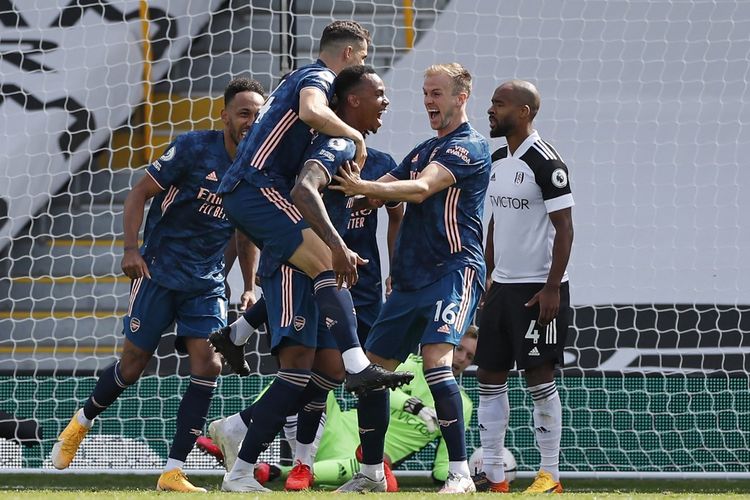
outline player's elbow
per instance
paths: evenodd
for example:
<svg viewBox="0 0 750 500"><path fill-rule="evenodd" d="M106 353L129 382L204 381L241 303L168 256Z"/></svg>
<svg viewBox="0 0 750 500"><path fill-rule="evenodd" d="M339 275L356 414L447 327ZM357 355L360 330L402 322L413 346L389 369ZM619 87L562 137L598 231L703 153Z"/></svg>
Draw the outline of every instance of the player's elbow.
<svg viewBox="0 0 750 500"><path fill-rule="evenodd" d="M423 183L415 183L415 187L412 193L410 194L408 202L412 203L419 204L423 203L431 194L429 186Z"/></svg>
<svg viewBox="0 0 750 500"><path fill-rule="evenodd" d="M305 184L297 183L292 189L290 193L291 198L294 204L298 207L306 205L307 201L316 193L311 188Z"/></svg>

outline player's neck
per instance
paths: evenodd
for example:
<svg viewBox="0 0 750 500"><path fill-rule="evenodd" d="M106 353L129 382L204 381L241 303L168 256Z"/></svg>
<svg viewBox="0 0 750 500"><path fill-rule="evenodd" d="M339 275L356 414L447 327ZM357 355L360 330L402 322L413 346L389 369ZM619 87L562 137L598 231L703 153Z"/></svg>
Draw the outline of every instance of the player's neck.
<svg viewBox="0 0 750 500"><path fill-rule="evenodd" d="M465 112L459 115L457 121L450 124L447 127L437 130L437 137L440 138L444 137L452 133L457 129L464 124L468 122L468 117Z"/></svg>
<svg viewBox="0 0 750 500"><path fill-rule="evenodd" d="M522 131L506 136L506 140L508 145L508 148L510 155L513 155L520 146L533 132L533 128L530 126L522 128Z"/></svg>
<svg viewBox="0 0 750 500"><path fill-rule="evenodd" d="M318 55L318 59L324 63L326 67L327 67L337 74L345 68L339 61L338 57L327 52L322 52Z"/></svg>

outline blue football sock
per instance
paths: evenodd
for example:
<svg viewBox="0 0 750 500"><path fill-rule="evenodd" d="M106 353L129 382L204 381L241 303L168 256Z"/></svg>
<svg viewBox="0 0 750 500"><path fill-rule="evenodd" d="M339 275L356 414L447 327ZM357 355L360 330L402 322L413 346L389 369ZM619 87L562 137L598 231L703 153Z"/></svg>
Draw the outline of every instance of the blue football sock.
<svg viewBox="0 0 750 500"><path fill-rule="evenodd" d="M307 370L295 369L282 369L277 372L275 380L254 404L251 421L239 452L238 457L247 463L254 464L260 454L268 448L284 425L287 415L298 411L300 396L310 380L311 372Z"/></svg>
<svg viewBox="0 0 750 500"><path fill-rule="evenodd" d="M363 455L362 463L370 465L379 464L383 461L383 456L386 432L389 424L390 412L389 405L390 391L386 389L380 389L367 392L360 396L357 410L360 439Z"/></svg>
<svg viewBox="0 0 750 500"><path fill-rule="evenodd" d="M352 348L360 346L357 331L357 322L352 298L348 289L344 288L338 289L333 271L325 271L314 278L315 300L321 313L324 317L327 325L335 339L338 347L342 353Z"/></svg>
<svg viewBox="0 0 750 500"><path fill-rule="evenodd" d="M250 427L249 426L252 420L253 412L256 404L254 401L250 406L243 410L239 412L241 418L246 427Z"/></svg>
<svg viewBox="0 0 750 500"><path fill-rule="evenodd" d="M448 450L448 454L450 462L464 461L467 457L466 452L465 433L462 402L459 388L452 373L450 365L426 370L424 374L435 402L435 408L440 425L440 429Z"/></svg>
<svg viewBox="0 0 750 500"><path fill-rule="evenodd" d="M266 305L265 298L261 297L258 301L246 310L243 314L243 316L246 321L253 329L257 329L268 320L268 315Z"/></svg>
<svg viewBox="0 0 750 500"><path fill-rule="evenodd" d="M177 414L176 430L171 448L168 457L177 460L184 462L195 444L197 437L202 433L213 394L217 384L216 377L200 377L192 375L188 386L182 398Z"/></svg>
<svg viewBox="0 0 750 500"><path fill-rule="evenodd" d="M91 395L84 405L83 410L84 415L87 419L92 420L110 406L130 384L126 384L123 379L120 369L120 360L113 365L106 369L100 376Z"/></svg>
<svg viewBox="0 0 750 500"><path fill-rule="evenodd" d="M328 393L340 385L343 381L335 380L319 372L313 372L311 378L310 382L305 390L302 398L304 405L299 413L296 438L299 443L305 444L309 444L314 441L322 415L325 410ZM309 402L304 400L309 398Z"/></svg>

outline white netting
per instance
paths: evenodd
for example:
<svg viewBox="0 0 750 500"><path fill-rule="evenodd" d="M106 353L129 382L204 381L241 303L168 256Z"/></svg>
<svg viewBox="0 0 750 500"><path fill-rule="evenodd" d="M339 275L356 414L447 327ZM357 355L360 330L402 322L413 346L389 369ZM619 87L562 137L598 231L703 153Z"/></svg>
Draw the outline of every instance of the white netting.
<svg viewBox="0 0 750 500"><path fill-rule="evenodd" d="M750 321L750 229L744 216L750 204L740 191L750 180L744 159L750 155L748 74L750 47L750 2L720 0L502 0L238 1L191 2L159 0L148 1L153 56L151 132L144 124L143 39L140 2L37 1L1 2L0 197L0 409L43 423L45 446L25 450L20 463L14 444L0 447L0 469L43 466L53 437L93 387L93 373L114 361L120 341L120 318L127 306L128 282L120 274L122 201L149 157L182 131L218 126L219 96L230 77L250 75L271 88L285 71L313 60L316 37L332 18L354 18L373 32L372 61L387 83L391 105L383 128L370 142L398 159L430 133L421 101L422 70L433 62L459 61L476 77L469 112L476 129L487 132L485 110L496 84L511 77L533 80L542 92L542 107L535 125L562 155L571 170L576 238L570 270L572 300L577 306L567 356L572 368L559 380L565 411L562 467L569 472L747 473L750 407L747 381ZM102 418L96 433L144 442L160 461L166 453L181 392L179 379L148 377ZM511 398L515 406L508 441L522 471L537 465L527 399L518 380L512 379ZM242 382L224 379L211 416L236 411L263 381ZM174 355L168 337L148 373L186 373L185 363ZM254 355L252 367L263 374L274 370L269 355ZM409 467L429 469L430 453L423 453ZM253 338L257 352L265 352L263 339ZM463 378L474 397L475 379ZM478 445L476 432L470 431L470 445Z"/></svg>

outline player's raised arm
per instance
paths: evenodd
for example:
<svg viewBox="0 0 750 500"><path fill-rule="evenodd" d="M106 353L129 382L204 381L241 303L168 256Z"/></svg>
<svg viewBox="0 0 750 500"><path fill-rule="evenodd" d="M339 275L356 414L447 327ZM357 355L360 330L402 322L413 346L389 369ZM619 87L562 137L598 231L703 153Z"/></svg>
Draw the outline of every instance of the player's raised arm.
<svg viewBox="0 0 750 500"><path fill-rule="evenodd" d="M356 156L357 160L360 164L364 164L367 154L363 135L358 131L341 120L330 107L326 97L323 92L315 88L303 88L300 94L299 115L301 120L314 129L323 134L335 137L345 137L350 139L354 142L357 149Z"/></svg>
<svg viewBox="0 0 750 500"><path fill-rule="evenodd" d="M147 265L140 253L138 242L139 231L143 221L146 202L164 189L148 174L142 177L129 193L124 203L123 223L124 235L124 254L121 264L122 271L131 279L137 279L144 276L151 279Z"/></svg>

